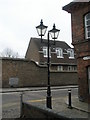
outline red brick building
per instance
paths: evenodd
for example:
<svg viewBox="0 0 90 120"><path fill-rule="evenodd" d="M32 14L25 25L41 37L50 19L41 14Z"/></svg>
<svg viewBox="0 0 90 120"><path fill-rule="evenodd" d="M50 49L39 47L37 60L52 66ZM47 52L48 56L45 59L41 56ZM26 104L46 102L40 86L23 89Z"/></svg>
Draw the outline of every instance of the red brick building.
<svg viewBox="0 0 90 120"><path fill-rule="evenodd" d="M82 101L88 101L88 99L90 103L90 2L75 2L76 1L74 0L74 2L69 3L69 4L63 7L63 11L64 10L70 13L71 13L71 17L72 31L72 43L74 46L77 57L78 74L79 78L78 80L79 86L79 99Z"/></svg>
<svg viewBox="0 0 90 120"><path fill-rule="evenodd" d="M51 39L50 41L50 59L51 67L51 71L70 71L68 72L72 71L70 72L74 71L73 72L77 71L76 54L75 56L74 49L69 46L66 42L62 41L55 41L55 45L54 43ZM47 50L48 46L47 48L48 43L47 45L47 40L45 39L44 38L42 43L41 40L42 39L36 38L31 38L30 41L26 54L26 59L35 61L37 64L42 65L47 65L47 60L48 54L47 56L48 52Z"/></svg>

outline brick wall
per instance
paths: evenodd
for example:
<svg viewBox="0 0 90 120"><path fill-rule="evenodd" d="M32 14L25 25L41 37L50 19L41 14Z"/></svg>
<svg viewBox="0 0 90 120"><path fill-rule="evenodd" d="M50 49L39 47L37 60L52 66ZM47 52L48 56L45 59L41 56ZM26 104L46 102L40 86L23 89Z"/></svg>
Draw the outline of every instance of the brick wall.
<svg viewBox="0 0 90 120"><path fill-rule="evenodd" d="M84 24L84 16L89 10L90 5L89 7L89 5L85 6L84 6L80 8L80 6L78 9L74 9L72 12L71 16L72 22L72 44L76 43L77 42L83 41L85 39L85 35L84 31L85 33Z"/></svg>
<svg viewBox="0 0 90 120"><path fill-rule="evenodd" d="M88 5L84 5L82 6L81 4L81 7L77 7L77 9L74 8L71 13L72 23L72 43L74 46L77 57L77 64L78 70L78 74L79 80L78 78L79 90L79 96L80 100L85 101L87 101L89 97L87 96L89 96L88 91L88 83L87 72L87 68L90 64L90 60L84 60L83 58L87 56L90 56L90 40L86 40L85 37L85 31L84 26L85 28L84 24L85 26L84 19L84 15L88 12L90 11L90 4L86 4Z"/></svg>
<svg viewBox="0 0 90 120"><path fill-rule="evenodd" d="M36 86L46 86L47 84L47 67L45 66L40 66L35 63L32 61L17 59L2 59L2 83L3 87L10 87L9 82L9 78L13 77L13 78L17 77L19 78L19 82L18 87ZM64 85L77 84L78 76L77 77L77 72L66 72L68 73L62 72L52 72L51 75L51 84L54 85Z"/></svg>
<svg viewBox="0 0 90 120"><path fill-rule="evenodd" d="M78 79L77 72L51 72L51 84L56 85L73 85L77 84Z"/></svg>
<svg viewBox="0 0 90 120"><path fill-rule="evenodd" d="M36 44L34 44L33 40L30 40L29 44L25 57L30 60L32 59L32 60L36 61L40 61L39 58L40 60L39 54L39 50ZM32 38L31 37L31 39L32 39Z"/></svg>
<svg viewBox="0 0 90 120"><path fill-rule="evenodd" d="M87 73L88 61L86 60L82 60L84 59L80 58L77 60L78 68L78 73L79 81L78 79L79 84L78 82L79 86L79 97L81 101L87 101L88 93L88 80L87 76L88 78ZM90 64L90 59L89 62Z"/></svg>
<svg viewBox="0 0 90 120"><path fill-rule="evenodd" d="M89 56L90 54L90 41L84 40L84 42L76 44L74 46L76 53L77 58L79 58L80 56L80 58L85 56Z"/></svg>

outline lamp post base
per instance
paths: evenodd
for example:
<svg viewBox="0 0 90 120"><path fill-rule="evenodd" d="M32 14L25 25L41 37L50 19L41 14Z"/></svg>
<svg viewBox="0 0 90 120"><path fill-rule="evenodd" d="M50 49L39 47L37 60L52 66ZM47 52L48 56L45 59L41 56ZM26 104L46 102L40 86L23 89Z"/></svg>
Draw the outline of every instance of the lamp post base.
<svg viewBox="0 0 90 120"><path fill-rule="evenodd" d="M52 99L51 101L52 97L51 96L47 96L46 101L47 99L46 104L47 102L47 108L53 109L52 108Z"/></svg>

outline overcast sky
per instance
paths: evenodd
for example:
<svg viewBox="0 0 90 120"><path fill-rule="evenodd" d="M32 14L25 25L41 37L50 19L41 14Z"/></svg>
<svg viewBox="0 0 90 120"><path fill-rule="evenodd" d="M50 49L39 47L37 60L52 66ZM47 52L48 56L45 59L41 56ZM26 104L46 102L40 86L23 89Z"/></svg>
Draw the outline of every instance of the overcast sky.
<svg viewBox="0 0 90 120"><path fill-rule="evenodd" d="M66 5L67 4L73 0L0 0L0 52L1 52L6 48L10 48L14 50L12 51L18 52L20 56L24 56L26 52L29 42L31 37L38 37L38 35L35 27L40 24L41 19L43 19L43 21L44 25L48 26L48 30L51 30L53 26L53 23L55 23L57 29L60 29L58 40L64 41L70 45L71 46L72 39L71 36L71 15L68 13L62 10L62 6ZM46 38L46 34L44 38Z"/></svg>

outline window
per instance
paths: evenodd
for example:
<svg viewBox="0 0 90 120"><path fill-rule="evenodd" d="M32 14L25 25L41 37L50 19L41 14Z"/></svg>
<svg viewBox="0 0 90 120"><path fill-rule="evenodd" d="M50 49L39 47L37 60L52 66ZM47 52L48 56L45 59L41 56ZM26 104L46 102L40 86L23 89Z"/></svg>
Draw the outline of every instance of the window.
<svg viewBox="0 0 90 120"><path fill-rule="evenodd" d="M68 66L68 71L77 71L77 67L75 66Z"/></svg>
<svg viewBox="0 0 90 120"><path fill-rule="evenodd" d="M59 71L63 71L63 66L58 66L57 69Z"/></svg>
<svg viewBox="0 0 90 120"><path fill-rule="evenodd" d="M47 47L43 47L43 51L44 57L48 57L48 48ZM51 49L49 49L49 55L51 58Z"/></svg>
<svg viewBox="0 0 90 120"><path fill-rule="evenodd" d="M68 71L72 71L72 66L68 66Z"/></svg>
<svg viewBox="0 0 90 120"><path fill-rule="evenodd" d="M56 48L57 59L58 58L63 58L63 50L60 48Z"/></svg>
<svg viewBox="0 0 90 120"><path fill-rule="evenodd" d="M69 58L72 59L74 59L74 50L72 49L68 49L67 52L69 54Z"/></svg>
<svg viewBox="0 0 90 120"><path fill-rule="evenodd" d="M44 57L48 57L48 54L47 47L43 47L43 51Z"/></svg>
<svg viewBox="0 0 90 120"><path fill-rule="evenodd" d="M57 67L57 71L63 71L67 72L65 71L69 72L67 71L72 72L76 72L77 70L77 66L75 65L69 65L65 66L64 64L64 66L60 65L58 66Z"/></svg>
<svg viewBox="0 0 90 120"><path fill-rule="evenodd" d="M90 11L89 13L85 15L85 38L88 39L90 38Z"/></svg>

